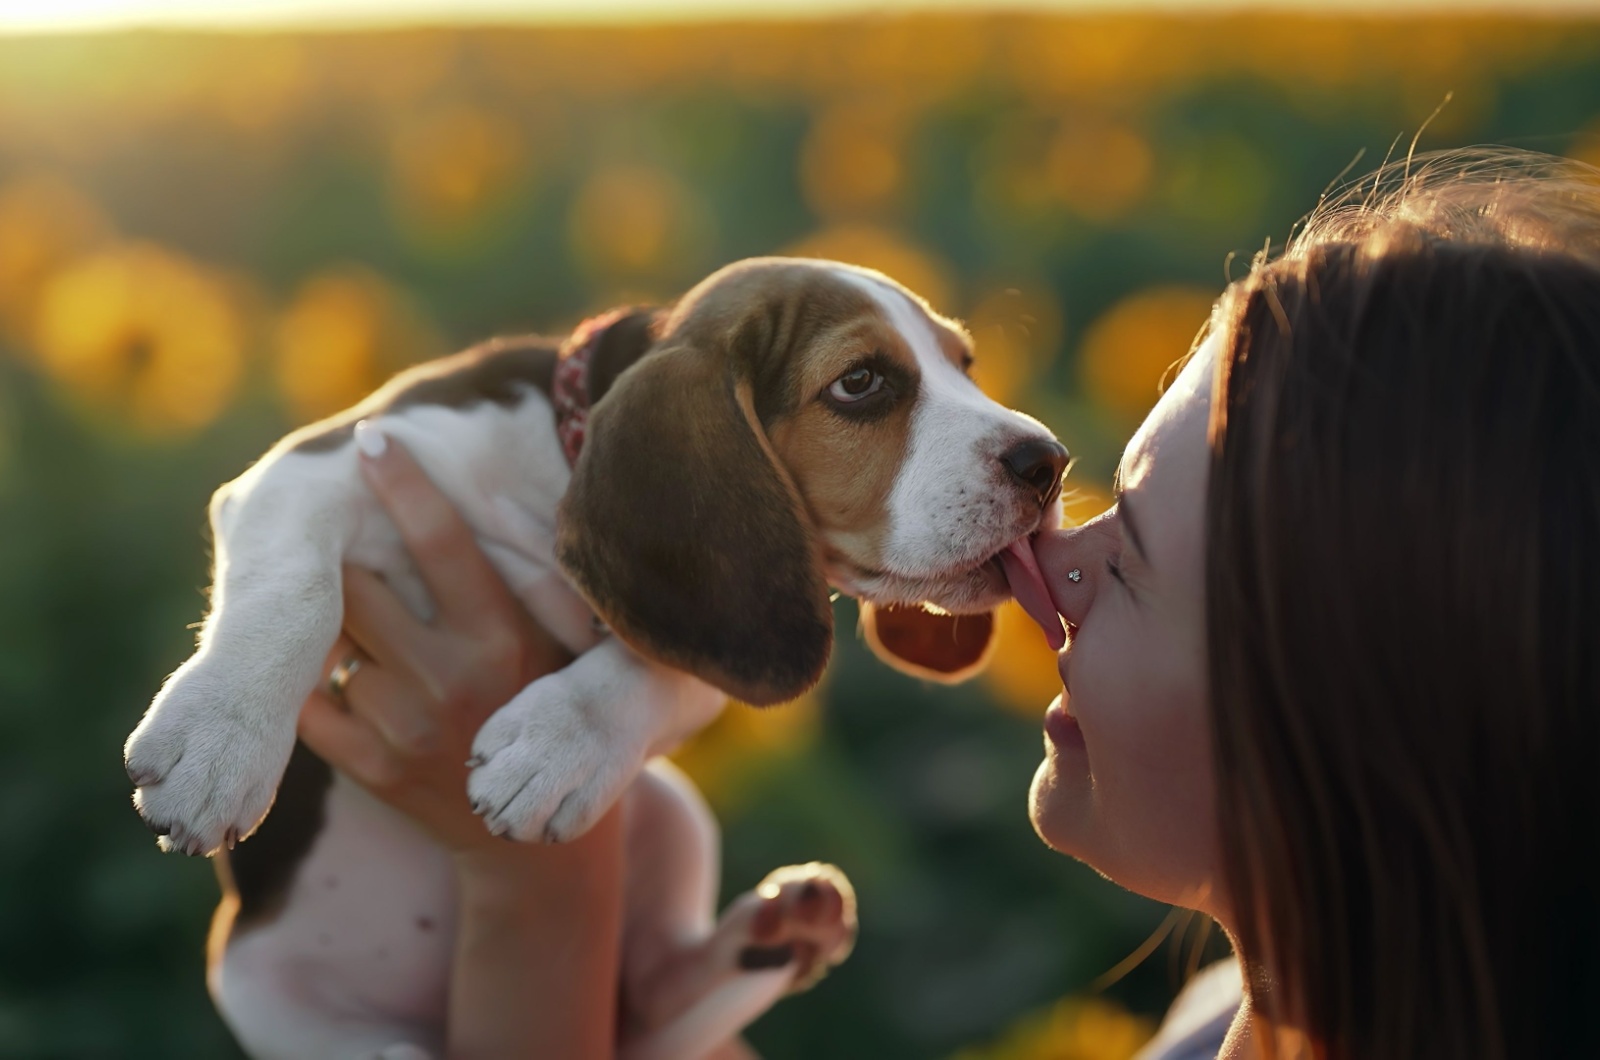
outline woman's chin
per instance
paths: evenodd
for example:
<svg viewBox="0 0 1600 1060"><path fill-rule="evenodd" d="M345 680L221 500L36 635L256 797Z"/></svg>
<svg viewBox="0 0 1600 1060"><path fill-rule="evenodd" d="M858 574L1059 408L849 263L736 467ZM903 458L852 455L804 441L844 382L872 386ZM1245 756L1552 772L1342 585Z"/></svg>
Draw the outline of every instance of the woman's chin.
<svg viewBox="0 0 1600 1060"><path fill-rule="evenodd" d="M1071 790L1070 785L1058 772L1054 756L1048 752L1034 774L1029 795L1029 818L1036 832L1043 842L1056 851L1080 858L1083 806Z"/></svg>
<svg viewBox="0 0 1600 1060"><path fill-rule="evenodd" d="M1031 781L1029 801L1029 818L1040 839L1052 849L1080 861L1124 888L1161 902L1199 910L1226 922L1227 908L1219 903L1209 882L1216 876L1214 861L1206 858L1204 850L1187 849L1181 840L1142 845L1111 840L1111 833L1098 820L1092 789L1048 750ZM1185 829L1186 836L1204 835L1204 827Z"/></svg>

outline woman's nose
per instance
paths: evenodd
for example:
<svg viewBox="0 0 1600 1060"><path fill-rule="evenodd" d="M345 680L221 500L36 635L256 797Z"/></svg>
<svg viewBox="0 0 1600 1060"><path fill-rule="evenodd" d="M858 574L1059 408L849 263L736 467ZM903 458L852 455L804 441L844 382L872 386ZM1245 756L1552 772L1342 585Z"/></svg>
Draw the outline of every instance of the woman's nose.
<svg viewBox="0 0 1600 1060"><path fill-rule="evenodd" d="M1058 611L1070 622L1076 623L1092 593L1092 577L1086 560L1083 528L1041 531L1033 540L1034 551L1046 586Z"/></svg>

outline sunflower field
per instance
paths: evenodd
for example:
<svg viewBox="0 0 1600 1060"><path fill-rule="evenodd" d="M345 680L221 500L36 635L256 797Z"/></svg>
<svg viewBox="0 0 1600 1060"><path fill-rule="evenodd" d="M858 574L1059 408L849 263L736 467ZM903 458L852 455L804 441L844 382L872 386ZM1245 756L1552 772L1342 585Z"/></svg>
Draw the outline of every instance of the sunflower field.
<svg viewBox="0 0 1600 1060"><path fill-rule="evenodd" d="M217 890L208 864L160 855L131 808L120 746L162 680L191 650L207 582L206 498L288 429L346 406L400 367L502 332L565 329L592 312L625 302L666 302L727 261L773 253L834 257L883 269L971 327L981 384L1051 426L1079 458L1068 484L1072 519L1102 510L1120 451L1238 263L1287 232L1334 180L1409 149L1497 142L1600 160L1600 23L1504 16L1355 18L1259 13L1209 16L944 14L808 21L251 34L143 33L0 39L0 994L0 1057L238 1057L203 988L203 939ZM778 864L824 858L845 867L860 891L863 932L854 956L810 994L779 1004L748 1036L770 1060L957 1057L961 1060L1125 1060L1140 1046L1192 966L1221 952L1202 924L1137 898L1041 845L1025 817L1043 710L1058 690L1052 656L1020 610L1002 613L998 655L984 676L958 689L922 685L875 662L857 637L854 603L838 602L840 644L822 687L798 703L762 711L736 706L679 754L724 823L723 895L739 894Z"/></svg>

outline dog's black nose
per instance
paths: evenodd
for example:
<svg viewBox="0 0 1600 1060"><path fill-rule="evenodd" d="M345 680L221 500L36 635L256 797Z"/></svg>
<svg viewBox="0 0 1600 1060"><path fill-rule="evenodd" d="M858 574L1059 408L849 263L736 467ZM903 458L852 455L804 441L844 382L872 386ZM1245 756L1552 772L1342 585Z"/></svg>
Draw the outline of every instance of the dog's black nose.
<svg viewBox="0 0 1600 1060"><path fill-rule="evenodd" d="M1070 461L1069 451L1055 439L1029 439L1018 444L1001 455L1000 461L1019 485L1035 494L1042 506L1050 502L1060 487L1062 478Z"/></svg>

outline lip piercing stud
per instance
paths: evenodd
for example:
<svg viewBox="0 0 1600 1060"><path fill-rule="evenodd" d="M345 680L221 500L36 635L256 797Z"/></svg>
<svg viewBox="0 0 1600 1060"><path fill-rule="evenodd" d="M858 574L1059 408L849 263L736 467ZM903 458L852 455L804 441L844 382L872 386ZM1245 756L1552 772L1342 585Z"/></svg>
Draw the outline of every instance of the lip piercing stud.
<svg viewBox="0 0 1600 1060"><path fill-rule="evenodd" d="M1067 578L1074 583L1079 583L1082 579L1082 573L1081 568L1072 568L1067 574Z"/></svg>

